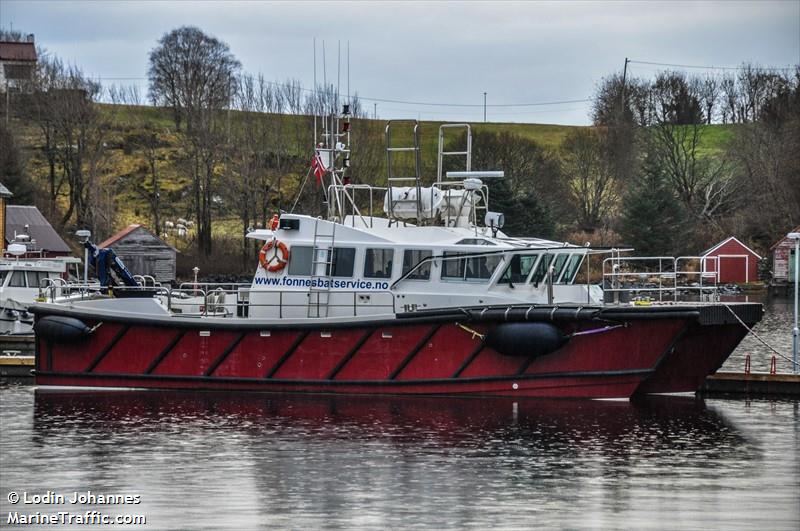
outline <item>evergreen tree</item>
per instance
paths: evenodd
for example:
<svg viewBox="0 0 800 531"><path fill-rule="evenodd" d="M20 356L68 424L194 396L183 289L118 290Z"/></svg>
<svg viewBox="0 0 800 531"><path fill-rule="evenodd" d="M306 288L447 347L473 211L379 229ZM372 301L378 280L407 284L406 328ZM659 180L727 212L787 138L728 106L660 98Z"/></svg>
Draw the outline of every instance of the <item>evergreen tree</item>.
<svg viewBox="0 0 800 531"><path fill-rule="evenodd" d="M10 130L4 123L0 123L0 183L4 184L14 195L8 202L15 204L33 204L35 191L30 179L26 174L22 152L17 141Z"/></svg>
<svg viewBox="0 0 800 531"><path fill-rule="evenodd" d="M490 197L490 207L492 211L501 212L505 214L505 225L501 230L509 236L551 238L554 232L554 223L548 208L540 199L534 190L528 190L518 194L513 194L507 180L489 183Z"/></svg>
<svg viewBox="0 0 800 531"><path fill-rule="evenodd" d="M514 236L530 236L544 238L552 238L555 231L555 225L550 208L544 200L542 192L548 179L555 179L556 166L551 164L541 148L536 142L508 132L473 131L472 168L483 170L503 170L505 175L504 179L487 179L486 183L489 189L489 206L492 211L505 213L505 224L502 230L506 234ZM466 149L466 135L461 135L447 145L447 151L462 151ZM455 161L453 156L444 161L445 170L463 170L463 161Z"/></svg>
<svg viewBox="0 0 800 531"><path fill-rule="evenodd" d="M662 173L655 162L655 158L648 156L645 161L643 171L624 200L620 222L620 233L625 244L635 247L637 255L671 255L676 252L682 219L682 212L679 202L669 188Z"/></svg>

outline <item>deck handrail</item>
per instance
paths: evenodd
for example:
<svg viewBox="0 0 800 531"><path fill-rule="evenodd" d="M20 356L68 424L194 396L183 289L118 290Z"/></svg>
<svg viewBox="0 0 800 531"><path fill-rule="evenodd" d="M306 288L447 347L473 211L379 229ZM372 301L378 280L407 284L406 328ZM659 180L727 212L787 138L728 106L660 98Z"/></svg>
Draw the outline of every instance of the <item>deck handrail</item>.
<svg viewBox="0 0 800 531"><path fill-rule="evenodd" d="M657 256L653 257L633 256L622 257L618 255L603 259L603 290L613 294L614 302L619 303L619 293L648 292L658 293L659 301L663 300L663 293L671 293L673 301L677 302L680 291L697 291L701 296L709 292L713 298L718 297L718 290L717 275L709 275L705 268L702 256ZM682 263L697 261L699 265L699 270L681 269ZM697 277L697 286L678 282L680 278L690 279ZM639 283L628 281L626 286L626 279L637 278ZM704 279L710 279L714 281L709 284L704 284ZM644 267L649 263L654 265L657 261L657 266ZM634 269L638 265L640 269Z"/></svg>

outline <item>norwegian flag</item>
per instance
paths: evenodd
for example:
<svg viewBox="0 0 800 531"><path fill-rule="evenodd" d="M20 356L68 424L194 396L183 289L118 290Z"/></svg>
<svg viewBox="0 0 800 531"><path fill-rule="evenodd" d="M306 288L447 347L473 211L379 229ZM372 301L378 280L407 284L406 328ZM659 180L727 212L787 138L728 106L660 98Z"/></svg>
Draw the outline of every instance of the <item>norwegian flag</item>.
<svg viewBox="0 0 800 531"><path fill-rule="evenodd" d="M323 162L319 152L317 151L312 159L311 168L314 173L318 185L322 184L321 183L321 179L324 175L327 170Z"/></svg>

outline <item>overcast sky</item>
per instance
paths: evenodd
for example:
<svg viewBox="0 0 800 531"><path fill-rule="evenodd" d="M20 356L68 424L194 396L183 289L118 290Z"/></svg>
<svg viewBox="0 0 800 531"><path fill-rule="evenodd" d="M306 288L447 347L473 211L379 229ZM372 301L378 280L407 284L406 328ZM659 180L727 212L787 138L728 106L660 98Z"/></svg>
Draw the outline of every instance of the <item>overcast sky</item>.
<svg viewBox="0 0 800 531"><path fill-rule="evenodd" d="M625 57L641 61L697 65L736 66L747 60L764 65L785 66L800 63L800 0L783 1L651 2L304 2L74 1L0 0L0 27L35 34L37 43L94 76L145 78L148 53L164 33L182 25L194 25L226 42L247 72L262 73L270 80L298 79L309 88L313 85L313 38L318 42L318 77L322 78L321 43L326 42L328 81L335 80L337 42L343 43L342 92L346 92L345 48L350 40L350 87L363 97L404 101L477 105L473 107L447 107L378 102L379 118L417 117L429 119L482 121L483 92L488 92L488 121L588 124L589 103L575 103L530 107L494 107L490 105L580 100L590 97L602 77L622 69ZM630 74L650 78L658 67L632 63ZM146 86L144 79L121 82Z"/></svg>

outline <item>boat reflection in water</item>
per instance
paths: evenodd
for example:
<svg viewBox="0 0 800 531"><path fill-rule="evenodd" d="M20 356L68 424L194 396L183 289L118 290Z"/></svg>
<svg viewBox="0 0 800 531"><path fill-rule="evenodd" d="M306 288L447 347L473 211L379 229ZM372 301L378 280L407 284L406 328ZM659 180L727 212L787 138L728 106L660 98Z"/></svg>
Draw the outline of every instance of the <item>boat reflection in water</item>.
<svg viewBox="0 0 800 531"><path fill-rule="evenodd" d="M351 437L357 434L362 438L395 439L435 438L450 442L469 439L488 440L486 436L513 433L526 436L531 441L551 435L563 442L581 440L583 447L588 439L614 441L644 430L670 435L678 426L699 443L705 439L699 431L713 432L716 437L735 437L735 432L699 398L675 396L647 396L633 402L612 400L516 399L497 397L454 398L398 397L368 397L310 394L293 395L227 392L66 390L41 388L35 391L35 416L37 431L45 435L50 428L60 430L56 419L68 419L83 430L118 431L145 426L153 428L179 421L185 430L222 425L255 435L277 429L285 435L292 432L323 438Z"/></svg>
<svg viewBox="0 0 800 531"><path fill-rule="evenodd" d="M751 484L762 475L765 450L700 400L686 397L650 397L638 402L485 398L362 397L145 391L70 391L37 389L35 396L32 452L45 456L33 468L52 477L56 483L100 490L133 490L142 495L141 509L157 527L180 528L182 514L203 514L207 525L302 527L453 527L494 524L580 527L584 525L646 525L660 511L680 528L672 513L679 512L693 525L709 511L745 523L754 513L739 514L742 493L720 497L720 490Z"/></svg>

